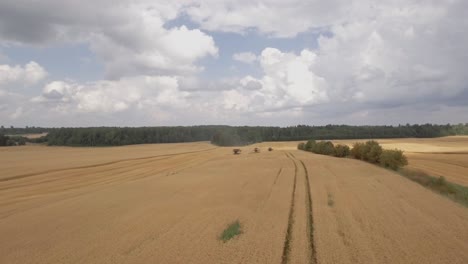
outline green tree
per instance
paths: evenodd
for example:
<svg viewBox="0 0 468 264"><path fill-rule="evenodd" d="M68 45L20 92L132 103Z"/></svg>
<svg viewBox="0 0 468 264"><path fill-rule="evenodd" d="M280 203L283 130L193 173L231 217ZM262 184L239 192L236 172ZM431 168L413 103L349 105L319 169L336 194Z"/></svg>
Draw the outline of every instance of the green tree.
<svg viewBox="0 0 468 264"><path fill-rule="evenodd" d="M302 143L299 143L297 147L299 151L300 150L305 150L305 143L301 142Z"/></svg>
<svg viewBox="0 0 468 264"><path fill-rule="evenodd" d="M379 144L378 142L371 140L373 141L367 141L364 146L364 149L362 154L364 155L364 160L365 160L371 163L378 163L382 152L382 148Z"/></svg>
<svg viewBox="0 0 468 264"><path fill-rule="evenodd" d="M335 156L338 157L346 157L350 155L350 148L346 145L337 144L336 146L335 144Z"/></svg>
<svg viewBox="0 0 468 264"><path fill-rule="evenodd" d="M313 153L313 149L314 151L316 145L316 141L314 140L308 140L306 144L305 145L305 150L308 151L312 151Z"/></svg>
<svg viewBox="0 0 468 264"><path fill-rule="evenodd" d="M5 146L7 145L8 137L2 134L0 134L0 146Z"/></svg>
<svg viewBox="0 0 468 264"><path fill-rule="evenodd" d="M409 163L408 162L406 157L401 150L395 150L383 150L380 156L380 162L381 166L392 169L392 170L396 170L401 167L405 166Z"/></svg>
<svg viewBox="0 0 468 264"><path fill-rule="evenodd" d="M351 150L351 156L356 159L364 159L364 143L357 142L353 144L353 148Z"/></svg>

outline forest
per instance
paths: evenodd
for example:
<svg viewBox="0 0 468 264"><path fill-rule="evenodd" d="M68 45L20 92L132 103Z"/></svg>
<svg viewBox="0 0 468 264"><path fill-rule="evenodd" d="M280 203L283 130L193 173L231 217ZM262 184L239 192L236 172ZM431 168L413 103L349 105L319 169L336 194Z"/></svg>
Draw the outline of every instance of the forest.
<svg viewBox="0 0 468 264"><path fill-rule="evenodd" d="M100 127L78 128L44 128L30 127L22 128L0 127L0 145L6 145L9 139L23 140L35 143L45 143L49 145L70 146L115 146L135 144L164 143L170 143L204 141L211 141L214 145L225 146L234 146L245 145L265 141L285 141L337 139L365 139L388 138L426 138L456 135L468 135L468 124L444 125L426 124L422 125L412 124L393 126L363 126L335 125L317 126L301 125L285 127L237 126L221 126L217 125L199 126L153 127ZM28 139L21 137L21 134L40 133L48 132L46 137L35 139Z"/></svg>

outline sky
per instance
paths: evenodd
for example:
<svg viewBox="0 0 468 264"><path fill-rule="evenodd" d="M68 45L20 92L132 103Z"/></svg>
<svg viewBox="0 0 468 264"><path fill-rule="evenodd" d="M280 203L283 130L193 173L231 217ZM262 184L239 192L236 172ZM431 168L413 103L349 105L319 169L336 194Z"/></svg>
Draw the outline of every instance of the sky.
<svg viewBox="0 0 468 264"><path fill-rule="evenodd" d="M300 124L316 125L335 124L366 125L393 125L411 123L467 123L468 117L468 0L317 0L301 1L268 0L258 1L236 0L102 0L98 1L28 0L0 0L0 125L57 127L68 126L131 126L206 125L210 124L288 126Z"/></svg>

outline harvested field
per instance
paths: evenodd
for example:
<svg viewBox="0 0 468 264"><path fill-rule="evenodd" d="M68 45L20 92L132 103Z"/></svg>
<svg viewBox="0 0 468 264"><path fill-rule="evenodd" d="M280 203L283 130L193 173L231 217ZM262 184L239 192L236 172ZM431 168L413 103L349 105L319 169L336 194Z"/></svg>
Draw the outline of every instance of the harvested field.
<svg viewBox="0 0 468 264"><path fill-rule="evenodd" d="M48 133L46 132L42 133L34 134L23 134L9 135L6 136L19 136L31 139L34 139L42 137L47 136Z"/></svg>
<svg viewBox="0 0 468 264"><path fill-rule="evenodd" d="M397 148L403 150L407 156L409 162L408 169L418 170L437 177L444 176L447 180L461 185L468 186L468 136L453 136L427 139L381 139L377 140L384 148L389 149ZM364 140L334 140L333 143L339 143L346 144L350 146L355 142L361 142Z"/></svg>
<svg viewBox="0 0 468 264"><path fill-rule="evenodd" d="M334 158L295 150L295 142L279 142L243 147L241 155L232 155L232 148L219 148L206 143L144 145L106 148L78 148L33 146L0 148L0 263L297 263L466 263L468 259L468 212L466 208L428 190L394 173L360 161ZM242 233L225 242L219 239L221 233L236 220L242 225ZM253 154L253 147L261 147L261 153ZM275 148L272 152L265 151L268 146Z"/></svg>

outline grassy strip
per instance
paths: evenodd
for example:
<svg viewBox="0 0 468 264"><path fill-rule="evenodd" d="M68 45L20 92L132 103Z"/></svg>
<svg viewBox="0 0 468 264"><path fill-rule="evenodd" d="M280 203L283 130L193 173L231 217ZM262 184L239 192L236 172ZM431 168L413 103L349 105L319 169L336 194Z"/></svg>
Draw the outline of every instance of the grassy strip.
<svg viewBox="0 0 468 264"><path fill-rule="evenodd" d="M227 227L223 232L220 237L220 241L221 239L224 243L225 242L242 233L241 230L241 225L239 221L240 220L236 220Z"/></svg>
<svg viewBox="0 0 468 264"><path fill-rule="evenodd" d="M468 187L463 186L458 184L447 181L443 176L439 177L435 177L421 171L406 169L401 169L397 171L401 175L421 185L447 197L463 205L468 207Z"/></svg>
<svg viewBox="0 0 468 264"><path fill-rule="evenodd" d="M329 207L333 207L334 206L334 202L333 195L330 193L328 193L328 202L327 202Z"/></svg>

